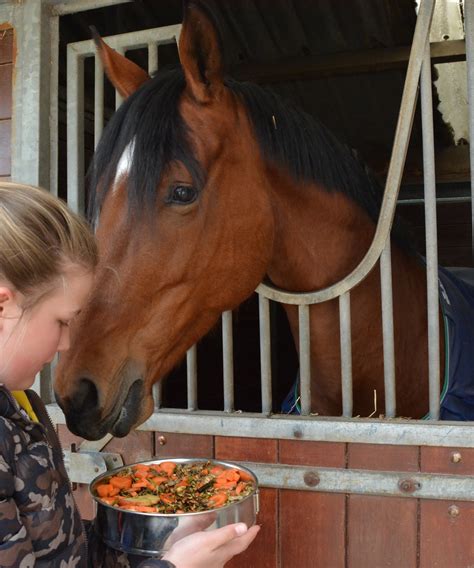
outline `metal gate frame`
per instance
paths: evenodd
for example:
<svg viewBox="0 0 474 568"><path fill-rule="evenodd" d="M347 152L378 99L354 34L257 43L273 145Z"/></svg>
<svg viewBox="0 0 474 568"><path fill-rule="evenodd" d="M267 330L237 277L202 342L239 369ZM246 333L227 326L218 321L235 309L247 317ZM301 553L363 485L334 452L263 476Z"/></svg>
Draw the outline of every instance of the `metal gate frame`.
<svg viewBox="0 0 474 568"><path fill-rule="evenodd" d="M159 392L156 412L138 429L165 432L312 441L474 448L473 423L437 422L439 414L439 359L436 347L430 349L430 422L395 419L395 386L389 233L396 203L414 114L419 78L421 91L425 180L425 204L427 227L428 303L430 347L439 345L436 236L436 207L429 42L428 38L435 0L423 0L420 7L381 213L372 245L358 267L342 281L324 290L306 294L292 294L263 285L259 285L262 373L262 413L236 413L233 406L232 335L232 313L223 314L225 412L197 411L195 349L188 352L188 411L159 408ZM130 0L71 0L67 1L26 0L21 4L0 4L0 20L12 22L17 38L14 96L12 176L16 180L48 187L57 194L57 112L59 17L66 14L123 3ZM361 281L381 257L381 277L383 304L385 375L388 420L352 419L352 392L350 340L350 289ZM343 396L343 418L323 418L310 415L309 338L309 305L337 297L340 301ZM302 417L271 415L271 382L269 316L269 299L299 304L300 322L300 353ZM251 464L263 486L285 488L403 496L403 474L345 470L317 469L318 483L310 485L304 480L308 469L291 466L291 476L286 465ZM68 68L76 73L68 92L68 137L72 145L68 158L70 205L80 211L83 204L80 139L81 95L73 101L69 96L81 92L84 56L93 55L92 41L71 44L68 49ZM416 474L416 497L474 500L474 477ZM473 49L474 2L467 0L465 6L470 114L470 131L474 133L474 66L471 60ZM156 29L108 38L108 43L117 48L148 46L157 42ZM57 405L49 404L48 409L55 424L65 424L65 419ZM50 384L46 376L39 387L43 397L50 400ZM157 64L156 54L150 49L149 63L152 68ZM100 134L102 125L96 124L96 142ZM96 77L101 77L102 70L96 65ZM471 164L474 163L474 148L471 144ZM101 116L100 104L96 109L96 116Z"/></svg>

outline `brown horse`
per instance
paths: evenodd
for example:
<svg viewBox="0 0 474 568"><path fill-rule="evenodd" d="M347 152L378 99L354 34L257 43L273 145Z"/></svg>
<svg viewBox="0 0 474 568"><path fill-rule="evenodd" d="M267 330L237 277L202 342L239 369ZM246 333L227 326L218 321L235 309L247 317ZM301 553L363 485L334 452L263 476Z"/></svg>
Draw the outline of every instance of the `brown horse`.
<svg viewBox="0 0 474 568"><path fill-rule="evenodd" d="M260 87L224 79L217 30L205 8L195 1L187 6L179 46L181 69L158 72L153 78L97 39L107 76L126 99L108 124L94 158L90 178L98 221L97 232L101 258L92 295L73 330L72 349L61 360L55 385L56 396L72 432L94 440L109 432L122 437L153 412L152 385L170 371L191 347L214 326L223 310L231 310L247 299L265 276L278 287L299 292L317 290L337 281L356 268L372 241L382 193L352 152L336 140L322 125ZM398 414L419 418L428 411L426 281L425 269L415 256L394 241L392 251ZM376 268L352 293L353 382L355 415L368 416L373 410L373 392L377 389L380 413L384 406L380 276ZM312 409L321 415L341 414L341 382L338 303L332 302L310 306L311 340ZM285 306L294 338L298 337L296 306Z"/></svg>

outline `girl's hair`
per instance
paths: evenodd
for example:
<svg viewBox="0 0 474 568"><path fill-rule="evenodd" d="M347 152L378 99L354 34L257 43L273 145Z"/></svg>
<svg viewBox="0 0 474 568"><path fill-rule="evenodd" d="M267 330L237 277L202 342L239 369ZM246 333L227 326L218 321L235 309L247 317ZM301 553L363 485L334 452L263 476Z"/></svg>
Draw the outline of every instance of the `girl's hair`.
<svg viewBox="0 0 474 568"><path fill-rule="evenodd" d="M0 279L5 280L26 298L24 307L30 306L46 293L62 275L68 262L82 266L87 270L93 270L97 264L98 256L95 239L86 222L80 217L67 208L66 204L46 191L37 187L10 182L0 182Z"/></svg>

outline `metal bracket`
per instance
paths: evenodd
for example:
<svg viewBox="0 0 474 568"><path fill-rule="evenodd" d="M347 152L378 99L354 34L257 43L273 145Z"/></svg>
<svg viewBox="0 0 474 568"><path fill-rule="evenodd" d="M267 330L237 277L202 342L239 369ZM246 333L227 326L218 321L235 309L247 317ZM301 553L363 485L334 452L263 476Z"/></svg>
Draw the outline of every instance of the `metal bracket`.
<svg viewBox="0 0 474 568"><path fill-rule="evenodd" d="M83 451L75 452L67 450L63 452L65 467L71 482L74 483L88 484L97 476L107 471L125 465L120 454L114 453L94 451Z"/></svg>

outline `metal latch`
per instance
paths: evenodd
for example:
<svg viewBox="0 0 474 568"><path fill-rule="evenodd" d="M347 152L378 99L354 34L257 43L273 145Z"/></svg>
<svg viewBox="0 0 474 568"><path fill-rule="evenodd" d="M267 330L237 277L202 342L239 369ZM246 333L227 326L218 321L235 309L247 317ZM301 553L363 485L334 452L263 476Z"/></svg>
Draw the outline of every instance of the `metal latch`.
<svg viewBox="0 0 474 568"><path fill-rule="evenodd" d="M100 440L91 442L87 441L83 441L80 445L77 452L76 444L72 444L70 450L63 451L65 467L71 482L73 483L88 484L96 477L102 473L123 466L124 462L120 454L109 452L101 452L100 450L109 442L112 436L108 435Z"/></svg>

